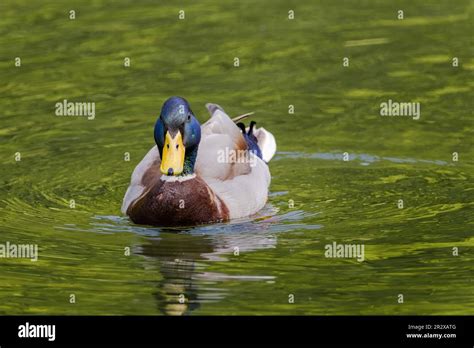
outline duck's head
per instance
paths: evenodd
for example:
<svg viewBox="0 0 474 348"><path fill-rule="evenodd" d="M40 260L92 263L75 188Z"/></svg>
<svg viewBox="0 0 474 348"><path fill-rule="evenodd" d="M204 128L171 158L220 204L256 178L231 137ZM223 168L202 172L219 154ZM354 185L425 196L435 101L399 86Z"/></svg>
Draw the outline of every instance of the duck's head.
<svg viewBox="0 0 474 348"><path fill-rule="evenodd" d="M201 128L187 101L183 98L179 97L171 97L165 101L162 107L160 115L155 124L154 135L161 159L161 165L160 169L162 173L169 176L186 175L193 173L196 159L198 146L201 138Z"/></svg>

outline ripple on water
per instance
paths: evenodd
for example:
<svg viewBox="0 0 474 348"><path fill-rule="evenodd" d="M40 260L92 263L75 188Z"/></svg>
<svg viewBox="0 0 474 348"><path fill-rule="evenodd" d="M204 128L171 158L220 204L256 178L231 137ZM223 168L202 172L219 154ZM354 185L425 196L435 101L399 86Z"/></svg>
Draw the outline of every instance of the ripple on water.
<svg viewBox="0 0 474 348"><path fill-rule="evenodd" d="M388 161L394 163L409 163L413 164L418 163L423 163L441 165L448 165L448 162L440 160L428 160L409 158L399 158L395 157L379 156L367 154L360 154L348 153L348 161L357 160L362 165L368 165L377 162L384 161ZM293 159L297 159L301 158L308 159L315 159L344 161L344 153L314 153L292 152L278 152L273 160L276 161L290 158Z"/></svg>

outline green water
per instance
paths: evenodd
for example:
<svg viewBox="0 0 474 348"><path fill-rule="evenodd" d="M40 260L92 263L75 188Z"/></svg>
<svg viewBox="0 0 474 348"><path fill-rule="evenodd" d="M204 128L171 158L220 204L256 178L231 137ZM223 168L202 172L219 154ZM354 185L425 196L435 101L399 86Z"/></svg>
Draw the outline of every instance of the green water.
<svg viewBox="0 0 474 348"><path fill-rule="evenodd" d="M0 243L38 243L39 261L0 258L0 314L272 314L474 314L473 157L473 1L315 1L311 2L255 1L106 2L10 1L0 2ZM153 143L152 128L163 101L172 94L186 97L201 122L207 119L206 102L220 103L231 116L255 110L255 120L275 135L279 150L270 165L272 178L268 205L257 216L228 223L173 230L134 225L120 214L121 201L133 169ZM63 100L96 102L96 119L55 116L55 103ZM379 116L380 103L389 100L421 103L421 119ZM366 259L324 257L326 243L364 244ZM350 57L349 67L342 67L342 57ZM397 10L404 9L404 20L397 20ZM288 10L295 10L295 20L288 20ZM124 57L131 57L131 67L124 67ZM452 67L452 57L459 57L459 67ZM177 20L180 9L185 10L185 20ZM70 9L76 10L76 20L69 20ZM21 57L21 67L15 67L15 57ZM240 58L240 67L234 67L234 57ZM287 112L290 103L295 109L294 115ZM349 161L343 161L343 152L349 153ZM458 152L459 161L453 161L453 152ZM130 161L123 160L126 152L130 153ZM18 151L22 161L14 160ZM405 207L396 205L401 198Z"/></svg>

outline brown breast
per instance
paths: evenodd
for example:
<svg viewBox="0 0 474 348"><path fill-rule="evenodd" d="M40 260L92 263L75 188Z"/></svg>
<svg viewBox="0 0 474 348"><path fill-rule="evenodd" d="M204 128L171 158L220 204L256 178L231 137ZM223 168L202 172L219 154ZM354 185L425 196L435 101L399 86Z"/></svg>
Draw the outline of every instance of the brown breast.
<svg viewBox="0 0 474 348"><path fill-rule="evenodd" d="M167 181L157 180L151 185L149 190L130 205L127 212L133 222L139 224L145 224L159 226L192 225L229 220L229 212L227 207L224 203L209 187L202 179L197 177L183 181Z"/></svg>

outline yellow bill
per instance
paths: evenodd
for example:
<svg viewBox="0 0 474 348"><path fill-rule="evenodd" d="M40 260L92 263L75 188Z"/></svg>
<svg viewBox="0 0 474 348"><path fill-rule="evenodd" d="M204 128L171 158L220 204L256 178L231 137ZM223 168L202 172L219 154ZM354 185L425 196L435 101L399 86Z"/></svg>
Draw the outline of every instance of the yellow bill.
<svg viewBox="0 0 474 348"><path fill-rule="evenodd" d="M173 138L167 130L165 137L165 143L163 148L162 159L160 169L163 174L170 175L178 175L182 173L184 165L185 149L182 141L182 137L180 131L177 132Z"/></svg>

